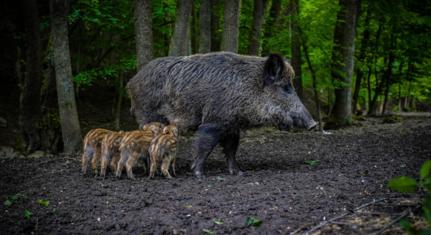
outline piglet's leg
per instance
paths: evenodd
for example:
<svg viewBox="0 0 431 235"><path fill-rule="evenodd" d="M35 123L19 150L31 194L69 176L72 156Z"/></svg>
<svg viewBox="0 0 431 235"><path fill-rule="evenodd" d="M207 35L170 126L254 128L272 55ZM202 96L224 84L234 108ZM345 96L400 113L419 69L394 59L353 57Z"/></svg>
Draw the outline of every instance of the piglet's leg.
<svg viewBox="0 0 431 235"><path fill-rule="evenodd" d="M122 172L126 162L128 159L128 151L126 150L122 150L120 156L121 156L119 161L118 162L117 166L116 175L117 177L121 177Z"/></svg>
<svg viewBox="0 0 431 235"><path fill-rule="evenodd" d="M97 173L98 169L98 166L100 162L101 156L100 158L101 154L101 147L99 146L98 145L95 149L93 158L92 159L92 169L95 176L97 176L98 172Z"/></svg>
<svg viewBox="0 0 431 235"><path fill-rule="evenodd" d="M108 150L102 149L101 164L101 170L100 175L104 178L106 175L106 171L109 163L111 159L111 152Z"/></svg>
<svg viewBox="0 0 431 235"><path fill-rule="evenodd" d="M223 148L223 152L225 155L228 167L228 170L231 175L237 174L238 175L243 175L243 173L240 168L237 162L235 157L239 144L240 134L239 130L234 130L224 134L220 141L220 143Z"/></svg>
<svg viewBox="0 0 431 235"><path fill-rule="evenodd" d="M126 168L127 174L130 179L135 179L133 172L133 167L135 166L140 155L140 154L135 152L131 154L126 163Z"/></svg>
<svg viewBox="0 0 431 235"><path fill-rule="evenodd" d="M89 164L93 157L94 153L94 148L91 146L86 146L88 147L83 150L82 159L82 172L84 176L87 174L87 171Z"/></svg>
<svg viewBox="0 0 431 235"><path fill-rule="evenodd" d="M198 179L204 177L203 169L204 163L206 159L212 151L219 141L222 130L220 125L215 124L203 124L199 126L195 136L194 142L192 148L192 154L194 161L191 168Z"/></svg>
<svg viewBox="0 0 431 235"><path fill-rule="evenodd" d="M172 177L169 172L170 161L169 157L164 157L161 165L161 169L162 173L166 178L171 179Z"/></svg>

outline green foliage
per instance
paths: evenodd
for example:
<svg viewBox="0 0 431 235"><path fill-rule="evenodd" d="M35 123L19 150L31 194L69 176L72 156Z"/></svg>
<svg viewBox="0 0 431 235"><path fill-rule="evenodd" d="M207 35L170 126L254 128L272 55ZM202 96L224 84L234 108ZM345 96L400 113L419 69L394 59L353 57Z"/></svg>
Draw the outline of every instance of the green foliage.
<svg viewBox="0 0 431 235"><path fill-rule="evenodd" d="M355 72L359 71L364 74L359 92L358 103L361 107L368 108L369 96L376 97L377 103L382 103L385 89L383 80L390 73L389 99L395 101L406 100L405 105L394 105L399 111L414 110L415 101L431 105L431 16L427 10L430 6L429 2L394 0L370 1L362 1L357 24L355 50ZM119 76L135 72L135 34L134 30L133 1L78 0L73 2L68 19L70 26L70 45L74 80L79 87L93 86L97 80L117 87ZM333 88L344 87L349 84L342 81L333 82L331 70L334 27L339 6L338 1L327 0L305 1L301 0L299 6L299 23L301 30L301 38L307 46L309 56L317 78L317 89L326 109L331 107L333 100ZM282 0L279 15L275 18L270 15L272 1L267 1L261 37L263 56L269 53L281 53L287 58L291 58L291 20L289 1ZM153 18L154 57L167 56L175 23L177 0L156 0L151 2ZM253 1L241 1L239 29L239 53L244 54L248 52L250 31L253 20ZM217 44L223 32L223 1L217 3L214 13L219 23L213 44ZM302 83L306 89L311 87L311 73L303 55L302 68ZM199 20L199 1L194 4L194 12L192 21L195 25ZM199 29L193 29L191 37L195 43L199 41ZM45 18L41 22L41 28L47 28L50 22ZM366 30L370 33L368 43L362 44ZM394 57L392 65L387 62L390 55ZM364 45L364 58L360 58L360 53ZM196 45L192 45L192 53L196 53ZM369 22L365 21L369 13Z"/></svg>
<svg viewBox="0 0 431 235"><path fill-rule="evenodd" d="M312 167L315 166L317 166L319 164L319 160L309 159L311 160L307 160L303 161L308 165Z"/></svg>
<svg viewBox="0 0 431 235"><path fill-rule="evenodd" d="M408 193L415 192L417 188L417 186L416 182L413 178L405 176L401 176L390 180L388 184L389 188L393 189L392 190L404 193Z"/></svg>
<svg viewBox="0 0 431 235"><path fill-rule="evenodd" d="M424 229L415 228L410 222L406 220L401 220L400 225L407 233L416 235L421 234L431 234L431 174L430 176L431 168L431 160L427 160L421 167L420 172L419 170L420 178L418 181L410 177L404 176L397 177L390 180L388 184L389 188L395 191L403 193L412 193L416 192L418 188L422 189L426 193L422 202L422 209L424 218L428 224L428 228Z"/></svg>
<svg viewBox="0 0 431 235"><path fill-rule="evenodd" d="M38 199L37 202L39 205L46 207L48 207L50 202L48 200L42 199Z"/></svg>
<svg viewBox="0 0 431 235"><path fill-rule="evenodd" d="M249 226L259 227L262 223L262 219L261 221L259 218L252 216L248 216L250 217L247 217L246 221L246 225Z"/></svg>
<svg viewBox="0 0 431 235"><path fill-rule="evenodd" d="M13 195L9 197L7 197L7 199L3 202L4 206L9 207L16 203L20 200L24 199L26 196L23 194L21 193L17 193Z"/></svg>
<svg viewBox="0 0 431 235"><path fill-rule="evenodd" d="M74 77L74 81L80 86L91 86L95 79L114 79L119 77L121 73L125 73L136 70L136 57L132 57L121 60L118 64L114 64L106 67L93 69L81 72Z"/></svg>
<svg viewBox="0 0 431 235"><path fill-rule="evenodd" d="M27 219L27 220L31 218L33 214L30 210L26 209L24 211L24 218Z"/></svg>

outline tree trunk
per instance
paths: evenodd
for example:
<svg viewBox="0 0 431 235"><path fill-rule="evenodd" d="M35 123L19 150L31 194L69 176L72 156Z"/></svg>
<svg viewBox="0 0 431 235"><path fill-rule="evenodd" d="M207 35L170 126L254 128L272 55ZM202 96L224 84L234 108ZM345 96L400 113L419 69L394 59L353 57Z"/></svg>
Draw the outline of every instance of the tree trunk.
<svg viewBox="0 0 431 235"><path fill-rule="evenodd" d="M385 85L385 92L384 96L383 107L381 115L384 115L387 107L388 97L391 84L391 82L393 74L392 70L393 64L395 60L395 56L394 52L395 48L395 43L396 39L394 35L394 32L392 32L390 38L390 45L388 59L388 63L386 71L384 75Z"/></svg>
<svg viewBox="0 0 431 235"><path fill-rule="evenodd" d="M307 64L311 74L312 78L313 85L314 99L316 107L317 116L319 124L319 130L323 132L323 124L321 114L321 108L318 91L317 86L317 78L316 73L313 67L310 59L309 56L307 44L300 27L298 27L298 32L300 37L298 41L302 42L303 52L305 56Z"/></svg>
<svg viewBox="0 0 431 235"><path fill-rule="evenodd" d="M189 42L187 38L190 25L190 18L192 10L193 0L179 0L177 3L175 29L171 40L169 52L169 56L174 56L187 55L188 53Z"/></svg>
<svg viewBox="0 0 431 235"><path fill-rule="evenodd" d="M115 123L115 128L116 130L120 130L121 112L122 108L123 92L124 89L123 84L123 75L120 74L118 79L119 79L117 86L117 92L118 96L116 100L115 118L114 125Z"/></svg>
<svg viewBox="0 0 431 235"><path fill-rule="evenodd" d="M24 78L20 100L20 111L19 122L26 146L26 153L30 153L40 148L41 147L40 132L39 126L41 119L40 100L41 102L41 80L42 76L41 57L41 47L38 11L36 0L29 0L27 1L22 1L24 14L26 53L26 61Z"/></svg>
<svg viewBox="0 0 431 235"><path fill-rule="evenodd" d="M223 44L223 51L229 51L237 53L238 51L239 24L240 4L240 0L225 0L224 13L224 21Z"/></svg>
<svg viewBox="0 0 431 235"><path fill-rule="evenodd" d="M356 22L359 5L359 0L340 0L340 10L337 15L337 19L335 27L334 38L334 44L332 54L332 59L331 72L335 89L335 104L331 116L336 125L342 126L351 124L352 113L351 104L351 83L353 70L354 60L353 61L355 44L354 43L356 27Z"/></svg>
<svg viewBox="0 0 431 235"><path fill-rule="evenodd" d="M291 19L292 41L291 45L292 55L292 66L295 73L294 85L298 95L303 98L303 94L302 75L301 67L302 63L301 58L301 46L299 30L299 0L290 0L291 14Z"/></svg>
<svg viewBox="0 0 431 235"><path fill-rule="evenodd" d="M262 26L264 22L264 14L266 6L267 0L254 0L254 4L253 19L252 27L250 33L250 39L248 51L248 54L253 55L260 55L261 46L260 41L261 36Z"/></svg>
<svg viewBox="0 0 431 235"><path fill-rule="evenodd" d="M68 31L67 21L68 5L69 1L57 0L51 0L50 8L51 12L51 30L54 64L55 68L60 120L64 147L64 151L69 154L74 153L80 145L81 137L80 127L76 105L73 85L69 46Z"/></svg>
<svg viewBox="0 0 431 235"><path fill-rule="evenodd" d="M221 6L220 1L216 0L210 0L211 2L211 51L220 51L221 45L221 36L219 32L220 30L220 16Z"/></svg>
<svg viewBox="0 0 431 235"><path fill-rule="evenodd" d="M281 1L279 0L272 0L271 6L268 19L266 21L264 31L264 41L262 45L262 54L265 55L269 54L271 49L268 46L267 40L272 37L273 33L272 32L276 30L277 21L278 21L281 9Z"/></svg>
<svg viewBox="0 0 431 235"><path fill-rule="evenodd" d="M146 64L153 59L153 42L152 21L151 0L135 0L134 18L135 22L136 47L137 59L137 69L138 71Z"/></svg>
<svg viewBox="0 0 431 235"><path fill-rule="evenodd" d="M365 63L366 56L366 52L368 47L370 36L370 30L369 28L371 16L370 13L370 6L368 6L367 9L365 21L363 36L361 43L360 53L358 59L359 63ZM356 78L353 96L352 99L352 113L356 113L357 109L357 107L356 109L359 94L361 87L362 77L363 79L364 74L362 70L358 64L356 64L356 70L355 68L356 74Z"/></svg>
<svg viewBox="0 0 431 235"><path fill-rule="evenodd" d="M370 110L372 97L371 82L372 69L371 65L368 65L368 69L367 82L367 91L368 105L367 109Z"/></svg>
<svg viewBox="0 0 431 235"><path fill-rule="evenodd" d="M375 93L373 97L369 102L368 115L376 115L375 108L375 104L377 100L378 96L380 92L381 82L380 84L378 80L377 63L377 58L376 56L378 52L380 37L383 30L384 18L385 17L380 17L378 23L378 27L375 38L373 49L372 63L374 67L374 71L375 75L376 83ZM369 81L369 86L370 86L369 90L371 91L371 85ZM371 95L371 92L368 94Z"/></svg>
<svg viewBox="0 0 431 235"><path fill-rule="evenodd" d="M202 0L201 2L199 18L200 31L199 44L199 53L207 53L211 51L211 24L212 26L211 17L211 0Z"/></svg>

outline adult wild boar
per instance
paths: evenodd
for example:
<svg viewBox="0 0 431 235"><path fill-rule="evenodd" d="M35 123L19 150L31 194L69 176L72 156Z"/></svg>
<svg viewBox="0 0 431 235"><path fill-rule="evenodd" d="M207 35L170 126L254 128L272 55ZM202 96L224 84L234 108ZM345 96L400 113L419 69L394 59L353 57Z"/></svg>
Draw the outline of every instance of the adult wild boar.
<svg viewBox="0 0 431 235"><path fill-rule="evenodd" d="M167 57L155 59L149 63L130 80L127 86L131 99L131 110L140 126L155 121L176 123L180 132L187 130L196 130L192 151L193 160L192 169L197 178L203 177L203 163L215 146L220 143L226 156L229 174L243 174L235 159L240 137L240 129L256 126L267 125L274 125L282 129L297 127L310 129L317 125L296 94L291 82L294 75L293 69L280 55L272 54L266 58L247 56L226 52L217 53L201 54L179 57Z"/></svg>

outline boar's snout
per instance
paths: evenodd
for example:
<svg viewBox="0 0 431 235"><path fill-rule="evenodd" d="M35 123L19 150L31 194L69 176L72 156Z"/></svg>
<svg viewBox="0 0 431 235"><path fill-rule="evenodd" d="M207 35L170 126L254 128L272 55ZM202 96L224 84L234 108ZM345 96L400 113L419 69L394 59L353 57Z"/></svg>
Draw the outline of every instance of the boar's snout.
<svg viewBox="0 0 431 235"><path fill-rule="evenodd" d="M293 126L300 128L304 128L308 130L312 130L313 128L317 126L318 123L315 121L314 120L309 112L304 107L301 111L297 113L293 113L291 116L293 121Z"/></svg>
<svg viewBox="0 0 431 235"><path fill-rule="evenodd" d="M307 128L309 130L311 130L314 129L317 125L319 123L313 120L311 120L311 121Z"/></svg>

